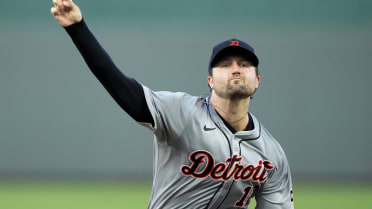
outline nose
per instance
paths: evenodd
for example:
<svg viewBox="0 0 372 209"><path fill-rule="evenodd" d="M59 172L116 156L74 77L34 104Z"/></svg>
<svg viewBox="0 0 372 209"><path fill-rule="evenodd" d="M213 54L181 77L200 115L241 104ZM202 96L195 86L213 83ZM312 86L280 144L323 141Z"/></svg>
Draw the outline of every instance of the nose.
<svg viewBox="0 0 372 209"><path fill-rule="evenodd" d="M233 70L232 74L240 74L240 67L237 61L234 60L232 63L232 70Z"/></svg>

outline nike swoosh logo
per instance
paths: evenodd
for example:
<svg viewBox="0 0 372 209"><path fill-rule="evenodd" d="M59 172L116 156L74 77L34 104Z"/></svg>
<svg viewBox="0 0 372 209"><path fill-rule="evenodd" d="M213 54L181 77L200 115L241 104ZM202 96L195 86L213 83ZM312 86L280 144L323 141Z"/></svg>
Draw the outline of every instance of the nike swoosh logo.
<svg viewBox="0 0 372 209"><path fill-rule="evenodd" d="M207 126L205 124L204 127L204 131L210 131L216 129L216 127L212 128L205 127Z"/></svg>

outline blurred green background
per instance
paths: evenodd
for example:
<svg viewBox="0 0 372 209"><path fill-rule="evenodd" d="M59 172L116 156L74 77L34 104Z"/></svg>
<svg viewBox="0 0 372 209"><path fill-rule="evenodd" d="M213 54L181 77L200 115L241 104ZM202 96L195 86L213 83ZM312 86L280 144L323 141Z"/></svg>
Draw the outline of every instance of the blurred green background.
<svg viewBox="0 0 372 209"><path fill-rule="evenodd" d="M261 1L238 0L174 1L169 0L151 1L118 1L76 0L89 27L122 71L154 90L184 91L194 95L201 95L209 92L206 80L208 62L212 47L218 42L231 38L238 38L253 44L260 60L261 84L249 108L281 144L287 155L293 176L295 203L296 208L371 208L372 152L372 116L371 80L372 76L372 1L365 0ZM66 33L56 22L50 13L52 1L9 1L1 3L0 16L0 209L27 208L146 208L150 196L152 172L152 134L137 124L118 106L90 72ZM132 157L136 156L137 162L133 163Z"/></svg>
<svg viewBox="0 0 372 209"><path fill-rule="evenodd" d="M143 208L147 208L150 195L151 186L150 182L122 182L118 183L108 182L83 182L47 182L11 183L4 183L0 184L0 204L1 208L21 209L29 208L46 209L104 209ZM370 209L372 205L372 186L360 184L356 185L349 185L333 184L323 185L319 183L307 184L302 183L294 185L295 197L294 205L296 209L348 209L352 208L365 209ZM255 201L254 198L249 206L251 209L255 207Z"/></svg>

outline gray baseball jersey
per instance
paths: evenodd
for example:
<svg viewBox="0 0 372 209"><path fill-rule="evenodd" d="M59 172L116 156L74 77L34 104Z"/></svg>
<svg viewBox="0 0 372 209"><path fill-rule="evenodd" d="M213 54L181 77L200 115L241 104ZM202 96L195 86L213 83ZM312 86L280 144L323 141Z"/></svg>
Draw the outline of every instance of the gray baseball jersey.
<svg viewBox="0 0 372 209"><path fill-rule="evenodd" d="M154 158L153 185L149 209L216 209L247 208L251 197L255 196L258 209L293 209L291 176L286 156L279 144L252 114L254 129L250 131L239 131L234 134L227 128L210 103L210 98L195 97L185 93L175 93L163 91L155 92L143 85L147 104L154 120L154 126L147 123L139 123L154 132Z"/></svg>

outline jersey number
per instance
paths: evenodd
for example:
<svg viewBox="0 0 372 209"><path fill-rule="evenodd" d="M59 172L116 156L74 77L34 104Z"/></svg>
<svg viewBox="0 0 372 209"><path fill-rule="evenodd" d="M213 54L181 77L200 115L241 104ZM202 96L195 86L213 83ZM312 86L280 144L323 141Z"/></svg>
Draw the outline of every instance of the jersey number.
<svg viewBox="0 0 372 209"><path fill-rule="evenodd" d="M240 200L235 203L235 207L244 207L248 206L249 200L251 197L253 191L252 186L246 186L244 189L244 193Z"/></svg>

